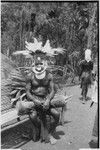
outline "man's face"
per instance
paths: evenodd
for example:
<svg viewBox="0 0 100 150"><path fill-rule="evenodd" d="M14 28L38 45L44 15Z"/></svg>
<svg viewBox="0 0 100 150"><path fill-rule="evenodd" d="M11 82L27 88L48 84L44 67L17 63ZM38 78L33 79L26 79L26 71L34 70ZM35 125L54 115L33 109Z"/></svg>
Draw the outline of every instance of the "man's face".
<svg viewBox="0 0 100 150"><path fill-rule="evenodd" d="M45 65L44 60L43 60L39 57L38 56L35 62L33 68L35 73L36 71L37 74L43 72L45 68Z"/></svg>
<svg viewBox="0 0 100 150"><path fill-rule="evenodd" d="M35 70L39 72L43 71L44 70L44 66L43 62L39 63L36 63L35 66Z"/></svg>

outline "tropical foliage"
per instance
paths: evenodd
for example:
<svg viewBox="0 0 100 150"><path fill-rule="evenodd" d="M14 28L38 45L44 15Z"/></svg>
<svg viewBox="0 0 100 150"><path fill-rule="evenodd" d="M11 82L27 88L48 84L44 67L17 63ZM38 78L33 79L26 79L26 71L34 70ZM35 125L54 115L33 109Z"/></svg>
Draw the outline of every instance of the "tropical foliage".
<svg viewBox="0 0 100 150"><path fill-rule="evenodd" d="M24 50L25 46L25 41L31 41L34 39L31 37L35 37L43 41L43 44L45 44L46 40L49 39L52 47L54 48L58 47L62 47L67 50L66 51L64 55L61 54L55 57L55 64L63 66L65 65L68 66L74 70L74 73L77 74L78 62L80 60L84 57L84 50L89 47L92 51L94 60L97 56L98 52L98 3L96 2L2 2L1 9L1 52L9 57L14 61L20 66L24 66L26 61L24 57L22 56L12 56L12 53L19 50Z"/></svg>

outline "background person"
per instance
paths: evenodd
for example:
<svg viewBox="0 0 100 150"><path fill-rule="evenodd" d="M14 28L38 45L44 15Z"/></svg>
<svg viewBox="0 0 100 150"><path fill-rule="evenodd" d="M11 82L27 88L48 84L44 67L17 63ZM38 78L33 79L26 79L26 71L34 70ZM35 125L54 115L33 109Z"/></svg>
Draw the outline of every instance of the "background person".
<svg viewBox="0 0 100 150"><path fill-rule="evenodd" d="M79 66L80 68L80 73L79 77L81 80L81 86L82 90L81 93L83 102L84 104L87 99L87 95L88 89L92 82L92 77L93 63L91 57L91 50L89 49L88 48L85 52L85 59L81 61Z"/></svg>

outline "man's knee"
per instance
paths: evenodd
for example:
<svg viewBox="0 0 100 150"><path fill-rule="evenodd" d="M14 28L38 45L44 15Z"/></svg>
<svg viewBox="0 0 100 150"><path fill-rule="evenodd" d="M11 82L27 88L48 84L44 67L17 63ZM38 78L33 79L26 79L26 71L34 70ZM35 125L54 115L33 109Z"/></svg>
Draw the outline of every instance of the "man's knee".
<svg viewBox="0 0 100 150"><path fill-rule="evenodd" d="M52 108L51 111L52 116L56 119L58 120L60 118L60 114L57 110Z"/></svg>
<svg viewBox="0 0 100 150"><path fill-rule="evenodd" d="M32 120L33 121L37 119L37 113L38 112L34 111L30 114L30 117Z"/></svg>
<svg viewBox="0 0 100 150"><path fill-rule="evenodd" d="M65 101L65 97L61 95L62 96L58 95L60 96L55 96L54 99L51 100L51 106L54 107L60 108L58 107L64 107L66 105Z"/></svg>
<svg viewBox="0 0 100 150"><path fill-rule="evenodd" d="M29 102L19 101L16 103L16 108L18 112L18 115L22 114L20 115L22 115L29 112L30 110L34 109L34 103L33 102Z"/></svg>

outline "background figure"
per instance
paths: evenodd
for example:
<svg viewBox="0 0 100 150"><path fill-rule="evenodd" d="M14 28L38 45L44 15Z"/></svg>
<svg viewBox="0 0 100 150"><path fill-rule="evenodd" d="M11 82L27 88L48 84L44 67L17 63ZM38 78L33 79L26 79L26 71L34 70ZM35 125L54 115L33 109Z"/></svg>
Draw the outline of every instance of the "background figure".
<svg viewBox="0 0 100 150"><path fill-rule="evenodd" d="M82 92L81 93L83 102L84 104L87 99L87 97L88 89L92 82L92 77L93 63L91 59L91 50L89 49L88 48L85 52L85 60L83 60L81 61L79 67L80 65L80 73L79 77L81 80L81 84Z"/></svg>
<svg viewBox="0 0 100 150"><path fill-rule="evenodd" d="M94 80L93 83L92 90L92 94L91 98L92 102L90 106L91 108L93 104L98 102L97 96L98 96L97 82L97 74L95 72L93 79Z"/></svg>

